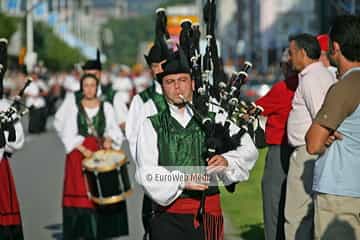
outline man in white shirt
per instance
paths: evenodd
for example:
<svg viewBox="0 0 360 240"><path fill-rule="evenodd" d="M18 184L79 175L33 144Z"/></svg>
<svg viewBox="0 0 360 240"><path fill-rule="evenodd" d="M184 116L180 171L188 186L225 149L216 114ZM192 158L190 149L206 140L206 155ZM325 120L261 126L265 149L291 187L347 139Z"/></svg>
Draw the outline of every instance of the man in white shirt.
<svg viewBox="0 0 360 240"><path fill-rule="evenodd" d="M112 79L112 86L113 90L117 92L116 95L119 95L119 100L123 103L127 105L130 103L132 95L134 88L133 83L130 77L130 69L128 66L124 65L120 65L120 68L117 74L117 76L113 76Z"/></svg>
<svg viewBox="0 0 360 240"><path fill-rule="evenodd" d="M153 77L152 85L143 91L133 97L126 119L125 132L128 140L132 158L135 162L137 161L136 157L138 136L140 127L143 122L146 118L164 110L167 106L162 94L162 89L160 84L155 79L158 73L162 72L161 63L165 63L167 55L170 55L170 51L167 46L161 43L164 39L156 38L154 44L151 48L148 54L144 56L147 63L151 70ZM142 211L142 218L145 231L144 240L147 237L149 229L150 220L152 212L152 201L145 194L144 197ZM157 23L161 22L166 24L166 15L164 9L161 8L156 10L157 18ZM156 24L157 28L162 27L162 24Z"/></svg>
<svg viewBox="0 0 360 240"><path fill-rule="evenodd" d="M319 60L321 50L316 37L308 34L300 34L289 38L290 44L289 49L290 59L295 70L299 72L299 84L294 96L292 103L292 109L289 115L287 128L289 143L296 148L290 158L289 165L290 163L287 181L287 188L285 210L285 233L286 239L296 240L313 239L313 232L314 214L312 185L314 162L317 156L308 154L306 150L305 135L322 104L329 87L337 80Z"/></svg>
<svg viewBox="0 0 360 240"><path fill-rule="evenodd" d="M63 83L62 83L64 88L66 92L67 93L71 92L72 93L77 91L80 90L80 72L76 69L72 70L74 71L68 73L65 77Z"/></svg>
<svg viewBox="0 0 360 240"><path fill-rule="evenodd" d="M162 90L161 86L155 79L157 74L162 72L161 64L165 62L167 57L172 54L172 53L163 42L162 36L160 37L156 36L154 44L150 49L148 55L144 55L146 61L151 70L152 76L153 78L152 85L143 91L136 95L134 97L129 108L127 119L126 132L126 136L129 142L132 157L136 161L136 143L139 130L140 126L146 117L161 111L164 110L165 105L166 105L162 95ZM162 26L159 22L166 22L166 16L165 9L160 8L156 10L157 18L156 33L160 31ZM146 112L143 105L149 101L152 102L156 105L156 112Z"/></svg>
<svg viewBox="0 0 360 240"><path fill-rule="evenodd" d="M182 168L193 168L205 167L204 148L206 151L205 134L201 125L194 116L193 111L184 104L183 98L190 102L192 101L194 86L194 82L191 78L190 69L185 57L181 57L181 53L176 53L173 58L169 59L162 65L164 72L157 75L162 87L168 108L161 112L146 119L141 126L138 136L137 149L137 168L135 177L139 184L144 188L145 192L155 203L154 210L150 226L150 239L154 240L169 239L223 239L223 218L220 203L219 190L217 184L209 186L203 183L192 179L188 179ZM220 179L226 184L248 180L249 172L254 165L258 156L258 152L249 135L244 134L241 139L241 145L235 149L220 155L216 155L208 159L208 165L207 169L213 171L215 177ZM200 202L200 195L206 189L205 210L201 225L196 217ZM163 177L168 179L164 181L158 180ZM215 170L218 166L222 169Z"/></svg>
<svg viewBox="0 0 360 240"><path fill-rule="evenodd" d="M26 97L26 106L30 108L29 121L28 129L29 133L33 133L37 134L46 131L47 113L47 107L45 99L45 96L47 96L49 91L48 87L44 81L38 77L37 73L33 72L31 75L33 79L31 83L26 89L24 93Z"/></svg>

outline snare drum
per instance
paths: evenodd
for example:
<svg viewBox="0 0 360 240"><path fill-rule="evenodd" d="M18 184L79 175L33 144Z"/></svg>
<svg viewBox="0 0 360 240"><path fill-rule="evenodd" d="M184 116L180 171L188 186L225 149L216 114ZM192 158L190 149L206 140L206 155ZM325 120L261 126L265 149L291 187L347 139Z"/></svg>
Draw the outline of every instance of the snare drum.
<svg viewBox="0 0 360 240"><path fill-rule="evenodd" d="M132 194L131 186L127 169L127 159L123 151L113 150L100 150L96 152L89 158L84 159L83 164L83 172L89 198L99 205L105 205L117 203L123 201Z"/></svg>

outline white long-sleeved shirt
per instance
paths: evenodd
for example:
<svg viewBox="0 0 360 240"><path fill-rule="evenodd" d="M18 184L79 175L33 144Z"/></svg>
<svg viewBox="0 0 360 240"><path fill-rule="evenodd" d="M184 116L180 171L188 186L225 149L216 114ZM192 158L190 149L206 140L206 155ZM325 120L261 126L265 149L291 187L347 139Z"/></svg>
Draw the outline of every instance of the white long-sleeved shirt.
<svg viewBox="0 0 360 240"><path fill-rule="evenodd" d="M124 93L118 92L114 95L113 105L115 113L115 117L116 121L118 124L125 123L127 119L128 111L129 111L126 105L126 102L123 101L122 94Z"/></svg>
<svg viewBox="0 0 360 240"><path fill-rule="evenodd" d="M64 128L63 124L65 121L66 116L67 118L67 111L76 105L76 101L75 92L67 92L63 101L56 113L54 119L54 124L53 122L56 132L57 130L58 135L62 134L62 129ZM98 97L101 96L101 89L102 88L98 87L97 94Z"/></svg>
<svg viewBox="0 0 360 240"><path fill-rule="evenodd" d="M23 128L20 121L19 121L14 124L14 125L16 136L16 140L13 142L8 142L7 139L9 134L6 130L4 134L5 136L6 143L5 147L1 148L0 149L0 161L2 160L4 152L6 152L4 151L12 153L17 150L18 150L23 147L24 141L24 133ZM9 101L5 99L1 99L0 102L0 111L4 111L8 109L10 105L10 103Z"/></svg>
<svg viewBox="0 0 360 240"><path fill-rule="evenodd" d="M133 86L132 80L128 77L120 76L116 77L113 77L112 80L112 87L118 94L119 92L119 99L126 104L130 102L130 93L132 92Z"/></svg>
<svg viewBox="0 0 360 240"><path fill-rule="evenodd" d="M80 90L80 80L76 79L74 76L70 75L66 76L63 82L63 86L67 92L75 92L79 90Z"/></svg>
<svg viewBox="0 0 360 240"><path fill-rule="evenodd" d="M299 83L292 102L292 109L290 112L287 124L287 131L289 143L295 147L305 145L305 135L322 104L329 87L336 82L336 79L332 73L320 62L316 62L309 65L299 73Z"/></svg>
<svg viewBox="0 0 360 240"><path fill-rule="evenodd" d="M158 143L157 134L151 123L150 119L147 118L143 123L138 134L137 149L137 160L136 162L137 168L135 176L136 181L143 187L145 191L154 201L163 206L169 205L179 197L183 191L184 184L181 180L181 178L175 177L184 174L176 170L170 171L164 167L158 165L158 161L159 155L157 143ZM258 157L258 152L253 142L248 134L244 134L241 140L241 145L235 150L230 151L221 155L229 162L229 168L233 171L226 171L218 175L218 176L226 186L234 182L244 181L249 178L249 172L253 167ZM191 110L187 109L182 114L175 106L169 105L170 114L185 128L192 118L193 114ZM164 181L166 182L149 181L149 175L154 176L154 173L162 175L173 175L175 179L179 179L179 181ZM235 126L230 129L230 134L235 134L237 129Z"/></svg>
<svg viewBox="0 0 360 240"><path fill-rule="evenodd" d="M66 153L70 153L73 150L84 141L84 137L78 133L77 118L78 112L78 108L74 99L72 102L68 102L64 105L64 109L60 109L56 114L56 118L54 122L54 126L59 136L65 147ZM118 125L115 120L115 114L112 106L108 103L104 102L103 108L105 116L105 128L104 137L109 137L112 139L113 149L120 149L121 145L123 141L124 137ZM92 108L94 109L85 108L85 110L88 115L90 119L96 115L100 108Z"/></svg>
<svg viewBox="0 0 360 240"><path fill-rule="evenodd" d="M141 125L146 118L153 115L157 113L157 110L152 100L150 98L145 104L139 94L134 96L132 101L127 115L126 122L126 127L125 129L126 137L128 140L131 154L133 159L136 161L136 144L139 131ZM155 86L155 90L158 94L162 94L162 89L160 84L156 81L154 81ZM146 108L145 105L150 105Z"/></svg>
<svg viewBox="0 0 360 240"><path fill-rule="evenodd" d="M40 95L41 91L48 91L48 88L45 82L40 79L31 82L29 86L25 89L24 93L30 95L26 97L26 106L29 107L33 106L36 108L40 108L45 107L46 104L45 99L44 97Z"/></svg>
<svg viewBox="0 0 360 240"><path fill-rule="evenodd" d="M62 129L64 128L63 124L64 124L68 109L71 109L73 105L75 105L76 104L75 95L73 92L69 92L65 97L62 103L58 109L54 117L54 124L53 122L56 131L59 136L63 133Z"/></svg>

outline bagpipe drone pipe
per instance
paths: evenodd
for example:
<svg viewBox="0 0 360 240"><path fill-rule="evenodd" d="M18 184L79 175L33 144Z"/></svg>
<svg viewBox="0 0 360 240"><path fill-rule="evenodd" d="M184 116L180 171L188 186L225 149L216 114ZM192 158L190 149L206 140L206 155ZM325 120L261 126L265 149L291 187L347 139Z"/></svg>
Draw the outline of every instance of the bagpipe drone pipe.
<svg viewBox="0 0 360 240"><path fill-rule="evenodd" d="M167 28L167 16L164 8L159 8L156 10L156 14L155 35L155 39L154 43L161 52L160 55L167 59L169 56L170 52L168 49L168 41L170 38Z"/></svg>
<svg viewBox="0 0 360 240"><path fill-rule="evenodd" d="M192 25L191 21L185 21L181 24L182 30L180 36L180 47L186 55L191 65L192 78L195 80L195 89L192 103L183 98L184 103L190 107L193 111L195 119L202 124L206 137L207 156L204 163L207 165L207 160L215 155L224 153L237 148L241 143L241 139L244 134L248 132L248 126L256 120L263 109L253 103L248 104L241 100L241 87L245 84L248 77L248 73L252 66L251 62L246 62L240 72L234 72L230 80L223 78L221 62L218 53L218 48L214 30L216 18L216 4L215 0L207 0L205 5L203 14L206 27L206 44L205 54L201 55L199 50L200 30L197 24ZM213 114L225 114L226 118L225 122L215 122L215 118L208 118L211 106L216 106L217 111ZM200 206L198 213L198 219L201 223L205 207L206 191L203 191ZM230 125L236 125L239 129L237 133L230 135ZM230 192L234 192L236 183L225 187Z"/></svg>

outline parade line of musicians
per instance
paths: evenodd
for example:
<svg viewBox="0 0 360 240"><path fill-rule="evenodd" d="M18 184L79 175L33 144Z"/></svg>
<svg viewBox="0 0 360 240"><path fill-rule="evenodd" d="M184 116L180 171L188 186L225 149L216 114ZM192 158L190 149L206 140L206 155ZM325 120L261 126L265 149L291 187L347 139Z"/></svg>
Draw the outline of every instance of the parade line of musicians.
<svg viewBox="0 0 360 240"><path fill-rule="evenodd" d="M144 230L144 239L158 240L163 239L183 239L224 240L224 224L218 185L194 180L196 178L175 178L182 174L181 167L205 166L204 155L206 140L203 128L186 102L193 102L194 81L188 59L181 47L176 51L164 48L162 42L157 39L145 57L153 76L153 84L133 97L129 108L118 99L128 98L120 91L116 93L100 86L102 67L99 58L87 61L82 67L83 71L76 91L67 95L55 115L54 127L66 150L62 206L63 212L63 240L88 239L105 239L129 235L126 197L103 204L100 196L92 198L89 194L90 178L86 181L83 171L83 159L89 159L100 149L119 150L126 137L136 169L135 178L144 191L142 218ZM289 240L328 239L360 239L360 56L360 19L354 16L341 16L336 18L328 34L315 36L303 33L289 37L289 44L282 54L280 65L284 79L277 82L265 96L257 100L256 104L263 107L262 115L266 116L265 138L268 149L262 184L265 240L285 239ZM0 240L24 239L19 205L9 163L12 153L22 147L24 142L24 131L19 121L13 124L2 124L0 140L5 139L0 151ZM258 157L258 151L252 134L244 133L236 149L208 158L206 169L222 184L229 185L247 180ZM44 100L40 95L48 90L36 77L25 91L26 105L33 106L30 113L29 133L44 132ZM149 180L149 173L172 176L172 181L157 182ZM0 101L0 111L8 109L10 102L4 98ZM164 10L158 9L158 18L164 17ZM199 209L203 203L204 211L199 219ZM117 116L119 111L127 114L126 118ZM215 115L215 121L222 121L222 116ZM204 191L206 195L202 204L201 200ZM230 129L239 131L235 125ZM178 167L170 170L167 166ZM98 175L94 174L95 183Z"/></svg>

